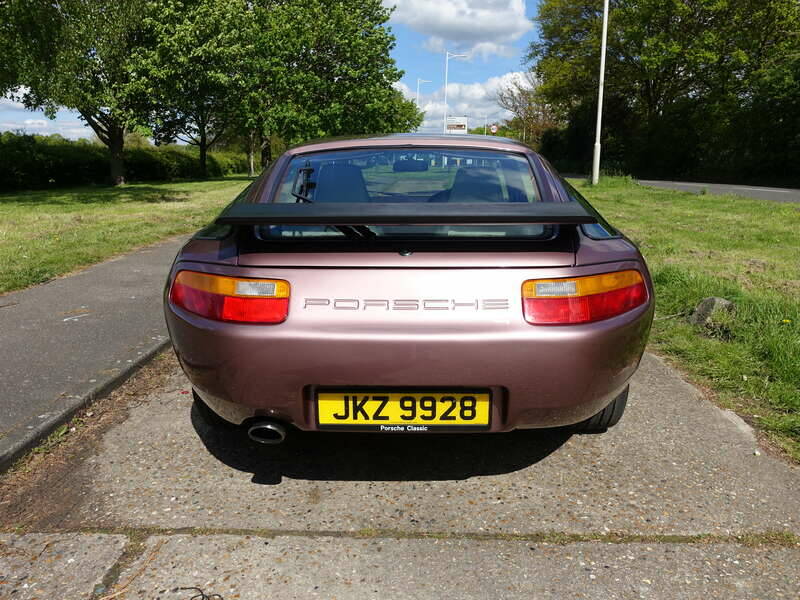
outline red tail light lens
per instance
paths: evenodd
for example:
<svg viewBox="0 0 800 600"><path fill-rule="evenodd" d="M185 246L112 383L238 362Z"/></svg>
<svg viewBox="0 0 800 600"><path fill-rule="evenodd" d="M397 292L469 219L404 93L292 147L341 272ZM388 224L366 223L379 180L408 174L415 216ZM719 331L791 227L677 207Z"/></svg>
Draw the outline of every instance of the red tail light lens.
<svg viewBox="0 0 800 600"><path fill-rule="evenodd" d="M191 271L180 271L173 282L169 297L171 303L188 311L213 320L246 323L277 324L285 321L288 315L290 288L289 283L282 280L235 278Z"/></svg>
<svg viewBox="0 0 800 600"><path fill-rule="evenodd" d="M522 290L524 318L531 324L544 325L574 324L594 322L610 318L627 312L645 303L648 296L647 289L640 272L633 270L584 277L564 279L531 280L524 282Z"/></svg>

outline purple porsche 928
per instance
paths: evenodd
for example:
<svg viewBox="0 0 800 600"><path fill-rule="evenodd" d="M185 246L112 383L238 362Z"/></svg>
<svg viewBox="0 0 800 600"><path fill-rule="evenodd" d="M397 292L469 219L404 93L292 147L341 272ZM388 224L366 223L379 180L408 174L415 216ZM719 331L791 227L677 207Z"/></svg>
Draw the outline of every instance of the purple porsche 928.
<svg viewBox="0 0 800 600"><path fill-rule="evenodd" d="M582 431L601 432L617 423L625 410L629 382L641 358L654 314L653 288L644 260L635 245L604 220L540 155L512 140L482 136L394 135L310 143L288 150L223 211L213 224L198 233L180 250L167 280L164 305L171 338L181 365L193 387L198 408L211 423L243 425L252 439L266 443L282 442L288 429L389 432L504 432L516 429L571 426Z"/></svg>

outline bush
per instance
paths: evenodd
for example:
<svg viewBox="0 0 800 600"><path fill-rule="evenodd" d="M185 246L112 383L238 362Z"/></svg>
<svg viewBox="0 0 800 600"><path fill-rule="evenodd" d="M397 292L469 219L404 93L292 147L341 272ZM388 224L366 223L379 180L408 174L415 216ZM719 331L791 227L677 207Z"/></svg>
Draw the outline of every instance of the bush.
<svg viewBox="0 0 800 600"><path fill-rule="evenodd" d="M84 139L73 141L58 136L22 135L4 131L0 136L0 191L9 191L107 183L109 174L109 153L106 147ZM162 181L200 178L199 153L197 147L164 146L130 148L125 150L126 178L131 181ZM207 167L209 177L218 177L247 171L247 159L245 154L231 152L208 153Z"/></svg>

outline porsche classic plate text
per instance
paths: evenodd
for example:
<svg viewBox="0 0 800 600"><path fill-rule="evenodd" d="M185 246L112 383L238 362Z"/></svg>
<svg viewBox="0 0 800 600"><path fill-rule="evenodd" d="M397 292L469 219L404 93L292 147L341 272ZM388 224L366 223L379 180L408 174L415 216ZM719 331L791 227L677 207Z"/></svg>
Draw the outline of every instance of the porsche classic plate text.
<svg viewBox="0 0 800 600"><path fill-rule="evenodd" d="M451 429L455 428L484 429L489 427L491 398L489 391L396 391L343 390L339 391L319 391L316 396L318 425L322 428L364 428L379 431L427 431L435 429Z"/></svg>

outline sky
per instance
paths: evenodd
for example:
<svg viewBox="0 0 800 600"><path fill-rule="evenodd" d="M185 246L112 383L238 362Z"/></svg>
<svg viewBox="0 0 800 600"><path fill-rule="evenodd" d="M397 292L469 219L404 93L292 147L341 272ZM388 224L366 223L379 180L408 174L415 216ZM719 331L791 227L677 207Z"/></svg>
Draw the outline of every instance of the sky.
<svg viewBox="0 0 800 600"><path fill-rule="evenodd" d="M405 74L396 85L408 99L415 100L418 78L429 82L420 84L420 106L426 113L420 132L438 132L443 130L445 52L464 54L466 58L451 58L449 62L448 93L448 114L452 116L467 116L469 128L483 126L485 117L489 125L508 116L495 102L496 90L516 77L525 69L523 60L528 44L534 39L535 29L531 19L537 8L534 0L444 0L382 0L386 7L395 7L389 24L398 41L392 55ZM92 132L73 111L61 110L52 121L41 112L28 110L8 98L0 98L0 131L8 130L47 134L58 133L67 138L91 137Z"/></svg>
<svg viewBox="0 0 800 600"><path fill-rule="evenodd" d="M425 120L419 132L439 132L443 130L444 100L445 51L468 55L464 59L451 58L449 62L447 105L449 116L468 116L468 128L483 126L485 116L489 124L500 121L510 115L498 106L495 100L496 90L514 80L525 68L523 60L528 45L535 37L535 27L531 20L536 10L536 2L520 0L384 0L384 6L395 6L390 23L398 43L392 54L398 65L406 73L397 86L409 99L416 99L417 78L431 81L420 85L420 108L425 111Z"/></svg>

